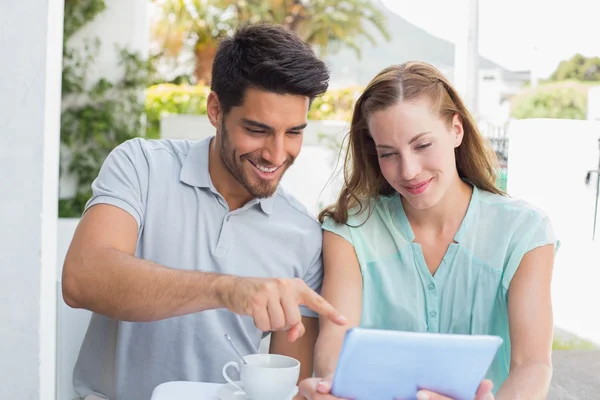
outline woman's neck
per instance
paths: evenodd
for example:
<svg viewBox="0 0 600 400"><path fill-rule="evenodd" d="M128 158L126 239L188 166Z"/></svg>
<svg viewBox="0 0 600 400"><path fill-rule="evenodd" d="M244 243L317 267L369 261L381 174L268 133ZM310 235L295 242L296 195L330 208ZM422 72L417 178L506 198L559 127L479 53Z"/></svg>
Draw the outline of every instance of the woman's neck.
<svg viewBox="0 0 600 400"><path fill-rule="evenodd" d="M403 205L405 212L413 230L428 231L436 233L448 233L447 230L452 230L452 237L460 225L467 212L472 194L473 188L471 185L463 181L457 174L452 183L440 200L436 205L430 208L419 210L412 207L409 202L402 198Z"/></svg>

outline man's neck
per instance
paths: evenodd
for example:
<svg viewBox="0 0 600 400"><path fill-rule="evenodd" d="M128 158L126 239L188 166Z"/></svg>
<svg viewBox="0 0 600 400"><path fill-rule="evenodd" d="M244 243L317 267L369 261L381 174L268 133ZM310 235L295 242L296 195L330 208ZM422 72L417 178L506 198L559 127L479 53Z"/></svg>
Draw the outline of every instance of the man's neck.
<svg viewBox="0 0 600 400"><path fill-rule="evenodd" d="M219 150L217 139L213 138L210 143L209 148L209 172L210 178L217 192L222 195L229 207L230 211L240 208L253 198L248 192L227 169L222 160Z"/></svg>

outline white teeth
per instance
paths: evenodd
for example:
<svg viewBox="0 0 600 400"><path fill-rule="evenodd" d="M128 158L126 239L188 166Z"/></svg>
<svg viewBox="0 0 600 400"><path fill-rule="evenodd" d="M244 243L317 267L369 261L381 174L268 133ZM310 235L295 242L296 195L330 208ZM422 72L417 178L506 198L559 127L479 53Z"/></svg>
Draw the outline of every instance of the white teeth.
<svg viewBox="0 0 600 400"><path fill-rule="evenodd" d="M258 165L255 166L260 170L264 172L270 173L275 171L277 168L278 167L268 168Z"/></svg>

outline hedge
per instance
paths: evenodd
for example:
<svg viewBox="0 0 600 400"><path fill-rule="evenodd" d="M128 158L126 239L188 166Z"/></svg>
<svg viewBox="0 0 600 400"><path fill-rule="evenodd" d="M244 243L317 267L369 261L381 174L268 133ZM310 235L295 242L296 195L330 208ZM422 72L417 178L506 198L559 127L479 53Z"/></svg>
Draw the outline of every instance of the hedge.
<svg viewBox="0 0 600 400"><path fill-rule="evenodd" d="M585 119L587 111L587 100L590 84L573 81L566 81L562 82L554 82L542 84L535 88L531 87L524 90L511 99L511 115L517 119L540 118L567 119Z"/></svg>

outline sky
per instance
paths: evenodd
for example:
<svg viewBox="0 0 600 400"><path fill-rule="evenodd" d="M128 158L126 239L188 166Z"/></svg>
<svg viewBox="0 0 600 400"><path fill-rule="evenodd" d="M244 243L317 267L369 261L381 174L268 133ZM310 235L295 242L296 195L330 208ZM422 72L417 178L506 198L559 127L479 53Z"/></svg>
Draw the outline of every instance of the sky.
<svg viewBox="0 0 600 400"><path fill-rule="evenodd" d="M543 78L550 75L561 60L569 58L578 52L586 56L600 56L600 0L479 0L479 50L482 55L512 70L532 70ZM409 21L436 36L456 43L466 21L466 16L467 0L380 0L390 9Z"/></svg>

